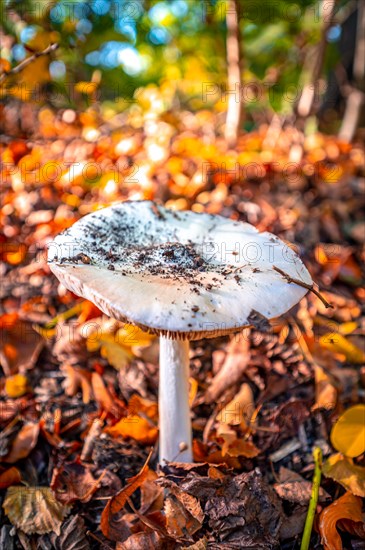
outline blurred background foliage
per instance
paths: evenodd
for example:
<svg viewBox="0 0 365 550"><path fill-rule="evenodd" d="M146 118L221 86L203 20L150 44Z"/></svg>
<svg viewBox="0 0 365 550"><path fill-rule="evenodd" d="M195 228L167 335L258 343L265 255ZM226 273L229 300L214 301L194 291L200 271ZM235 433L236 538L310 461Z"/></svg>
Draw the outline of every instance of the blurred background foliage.
<svg viewBox="0 0 365 550"><path fill-rule="evenodd" d="M227 2L220 0L102 0L88 1L4 0L2 8L2 35L1 62L3 71L8 71L29 56L44 49L52 43L60 44L58 50L49 56L41 56L19 73L6 79L2 86L2 96L49 105L55 108L84 109L97 102L103 112L111 115L121 112L136 102L143 105L154 100L156 111L185 108L194 111L207 108L224 113L227 107L226 21ZM326 9L326 0L263 0L239 1L239 19L243 90L246 113L244 124L246 131L257 125L263 113L291 115L300 96L300 92L308 78L308 56L320 41ZM339 0L336 4L335 14L326 32L326 50L321 70L320 95L325 96L326 82L341 56L340 44L343 22L356 6L356 0ZM151 91L158 88L158 93L145 93L146 89Z"/></svg>

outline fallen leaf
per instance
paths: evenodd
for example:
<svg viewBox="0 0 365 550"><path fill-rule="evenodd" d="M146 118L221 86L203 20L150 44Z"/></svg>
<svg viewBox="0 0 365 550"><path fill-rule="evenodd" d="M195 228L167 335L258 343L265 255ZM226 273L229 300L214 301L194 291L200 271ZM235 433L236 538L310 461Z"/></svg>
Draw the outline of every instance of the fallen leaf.
<svg viewBox="0 0 365 550"><path fill-rule="evenodd" d="M243 373L246 369L250 358L250 343L247 332L241 332L238 338L232 338L228 345L226 357L223 364L216 375L214 377L205 395L205 402L210 403L216 401L219 396L228 388L238 382L241 378Z"/></svg>
<svg viewBox="0 0 365 550"><path fill-rule="evenodd" d="M97 372L93 372L91 378L91 384L95 399L102 409L111 414L116 418L120 417L121 412L120 408L106 387L102 378Z"/></svg>
<svg viewBox="0 0 365 550"><path fill-rule="evenodd" d="M63 504L69 504L77 500L84 502L88 502L94 493L99 488L100 479L95 479L88 468L82 464L74 463L69 464L65 464L58 469L54 470L53 478L51 483L51 487L58 501Z"/></svg>
<svg viewBox="0 0 365 550"><path fill-rule="evenodd" d="M28 380L26 376L22 374L17 374L6 378L5 385L5 391L10 398L17 398L22 396L29 391L29 387Z"/></svg>
<svg viewBox="0 0 365 550"><path fill-rule="evenodd" d="M206 550L208 545L208 541L206 537L204 536L195 543L191 545L187 546L182 546L181 549L184 550Z"/></svg>
<svg viewBox="0 0 365 550"><path fill-rule="evenodd" d="M49 487L8 487L3 504L5 512L12 524L23 531L28 534L42 534L54 531L59 535L62 522L66 515L70 512L70 508L58 503Z"/></svg>
<svg viewBox="0 0 365 550"><path fill-rule="evenodd" d="M158 479L158 475L153 470L149 469L148 471L148 475L141 487L141 502L140 513L145 514L162 509L163 505L164 498L164 494L163 490L155 481Z"/></svg>
<svg viewBox="0 0 365 550"><path fill-rule="evenodd" d="M63 365L61 369L65 375L65 379L63 385L66 395L73 397L81 389L83 401L84 404L88 404L90 402L92 394L91 379L91 374L86 369L76 368L69 365Z"/></svg>
<svg viewBox="0 0 365 550"><path fill-rule="evenodd" d="M80 515L74 515L65 520L61 526L60 535L52 534L51 537L55 549L60 550L90 550L90 545L86 536L86 529L84 521Z"/></svg>
<svg viewBox="0 0 365 550"><path fill-rule="evenodd" d="M248 426L250 422L255 409L254 396L251 388L249 384L245 383L241 385L240 389L233 399L220 410L216 417L216 421L232 425L239 425L243 423Z"/></svg>
<svg viewBox="0 0 365 550"><path fill-rule="evenodd" d="M323 465L322 471L325 476L329 477L342 485L346 490L351 492L355 495L365 498L365 468L360 466L354 465L351 460L348 459L340 453L338 453L329 457Z"/></svg>
<svg viewBox="0 0 365 550"><path fill-rule="evenodd" d="M138 394L133 394L130 399L128 405L128 411L131 416L137 414L142 413L148 417L152 420L157 422L158 418L158 406L156 402L145 398L140 397Z"/></svg>
<svg viewBox="0 0 365 550"><path fill-rule="evenodd" d="M365 405L361 404L349 408L341 415L333 427L331 433L331 441L336 450L349 457L355 457L361 455L365 450Z"/></svg>
<svg viewBox="0 0 365 550"><path fill-rule="evenodd" d="M111 427L105 429L104 431L113 437L131 438L143 444L148 445L154 444L156 442L158 434L158 429L145 418L138 415L129 415L121 419L118 423Z"/></svg>
<svg viewBox="0 0 365 550"><path fill-rule="evenodd" d="M191 535L198 531L202 526L204 518L204 513L198 499L184 491L180 489L178 485L172 481L165 479L161 479L160 483L170 491L165 501L164 509L166 520L166 528L169 534L175 538L181 538L187 534Z"/></svg>
<svg viewBox="0 0 365 550"><path fill-rule="evenodd" d="M286 468L281 467L279 471L279 476L280 482L275 484L274 483L274 488L279 497L290 502L298 503L303 506L307 505L311 497L312 489L312 482L306 480L299 474ZM324 502L330 498L330 495L320 486L319 493L319 502Z"/></svg>
<svg viewBox="0 0 365 550"><path fill-rule="evenodd" d="M150 532L141 532L133 534L129 537L123 542L117 542L116 550L168 550L172 549L176 545L166 544L166 540L164 540L158 532L154 531Z"/></svg>
<svg viewBox="0 0 365 550"><path fill-rule="evenodd" d="M15 485L20 484L21 480L21 475L19 471L16 467L12 467L0 473L0 490L5 489L13 485Z"/></svg>
<svg viewBox="0 0 365 550"><path fill-rule="evenodd" d="M322 347L329 350L333 353L343 355L348 362L357 364L361 364L365 362L365 353L359 348L349 340L339 333L328 333L320 337L319 342Z"/></svg>
<svg viewBox="0 0 365 550"><path fill-rule="evenodd" d="M332 377L321 367L319 365L315 365L315 403L311 410L322 409L331 410L335 408L337 401L337 391L334 385Z"/></svg>
<svg viewBox="0 0 365 550"><path fill-rule="evenodd" d="M341 537L337 529L338 526L340 529L365 538L365 526L362 517L362 505L361 498L356 496L349 492L342 496L321 512L318 526L324 550L342 550L343 547Z"/></svg>
<svg viewBox="0 0 365 550"><path fill-rule="evenodd" d="M127 485L109 500L103 511L101 516L100 527L103 534L108 538L114 535L115 530L112 528L113 517L123 509L128 499L144 482L148 477L149 468L147 467L152 454L152 450L148 456L144 465L137 475L129 479Z"/></svg>
<svg viewBox="0 0 365 550"><path fill-rule="evenodd" d="M226 454L227 454L231 457L238 457L253 458L257 456L261 451L255 446L253 442L241 439L237 439L230 444L226 450Z"/></svg>
<svg viewBox="0 0 365 550"><path fill-rule="evenodd" d="M9 463L14 463L23 458L27 457L35 446L37 442L39 433L39 423L30 423L28 424L24 424L12 442L10 450L6 456L1 458L3 461Z"/></svg>

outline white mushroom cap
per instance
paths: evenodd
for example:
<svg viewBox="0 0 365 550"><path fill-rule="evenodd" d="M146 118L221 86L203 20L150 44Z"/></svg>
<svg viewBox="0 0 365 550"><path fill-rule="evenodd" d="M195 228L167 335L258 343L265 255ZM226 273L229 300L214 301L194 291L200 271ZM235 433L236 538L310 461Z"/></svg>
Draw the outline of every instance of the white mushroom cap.
<svg viewBox="0 0 365 550"><path fill-rule="evenodd" d="M286 280L273 266L307 285L313 284L309 273L295 252L280 239L268 232L260 233L250 224L230 220L217 215L171 211L150 201L125 201L89 214L59 235L49 246L49 261L52 271L68 290L93 302L108 315L137 325L148 331L180 339L195 339L231 333L251 324L252 316L258 313L269 319L285 313L306 294L307 289Z"/></svg>

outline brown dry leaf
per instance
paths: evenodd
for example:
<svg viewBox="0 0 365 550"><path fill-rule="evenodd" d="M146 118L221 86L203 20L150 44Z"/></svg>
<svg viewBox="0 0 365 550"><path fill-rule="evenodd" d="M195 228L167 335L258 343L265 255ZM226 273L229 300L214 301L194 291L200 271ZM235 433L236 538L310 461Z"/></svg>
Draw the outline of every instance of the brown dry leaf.
<svg viewBox="0 0 365 550"><path fill-rule="evenodd" d="M250 344L247 332L240 333L239 338L232 338L228 345L226 357L222 366L211 382L205 396L205 402L210 403L216 401L219 396L228 388L238 382L241 378L243 373L246 369L250 358Z"/></svg>
<svg viewBox="0 0 365 550"><path fill-rule="evenodd" d="M154 482L158 479L158 475L152 470L148 468L148 475L145 481L141 487L141 506L139 511L141 514L145 514L160 510L162 509L163 505L164 498L163 489L158 485Z"/></svg>
<svg viewBox="0 0 365 550"><path fill-rule="evenodd" d="M112 535L114 535L114 530L112 525L113 521L113 516L119 513L124 507L128 499L144 482L148 477L149 468L147 467L153 451L151 450L143 467L137 475L129 479L127 485L109 500L102 513L101 518L100 527L103 534L108 538Z"/></svg>
<svg viewBox="0 0 365 550"><path fill-rule="evenodd" d="M54 548L58 550L90 550L90 545L86 535L86 529L84 521L80 515L73 515L66 519L61 526L61 531L58 537L54 532L50 536Z"/></svg>
<svg viewBox="0 0 365 550"><path fill-rule="evenodd" d="M324 464L322 469L323 473L326 477L329 477L342 485L346 490L351 492L355 495L365 498L365 468L353 464L352 461L340 453L330 456Z"/></svg>
<svg viewBox="0 0 365 550"><path fill-rule="evenodd" d="M337 529L339 526L341 529L365 538L365 526L362 517L362 505L361 498L356 496L349 492L347 492L328 507L321 512L319 520L319 530L321 537L321 541L325 550L342 550L343 547L341 537Z"/></svg>
<svg viewBox="0 0 365 550"><path fill-rule="evenodd" d="M116 550L168 550L176 545L170 546L166 542L156 530L151 532L141 532L133 534L129 537L123 542L118 542L116 546Z"/></svg>
<svg viewBox="0 0 365 550"><path fill-rule="evenodd" d="M161 484L169 489L170 493L165 500L164 508L166 519L166 527L169 534L175 538L186 536L186 533L192 535L201 528L204 518L204 513L198 499L181 490L174 482L166 480L161 480Z"/></svg>
<svg viewBox="0 0 365 550"><path fill-rule="evenodd" d="M59 535L61 526L63 520L70 511L69 507L58 503L49 487L8 487L3 505L5 512L12 524L26 533L31 534L35 533L42 534L54 531Z"/></svg>
<svg viewBox="0 0 365 550"><path fill-rule="evenodd" d="M243 423L248 426L250 422L255 409L254 398L252 390L249 384L245 383L241 385L241 386L239 391L230 402L221 409L217 415L216 421L231 425L239 425Z"/></svg>
<svg viewBox="0 0 365 550"><path fill-rule="evenodd" d="M27 457L35 446L37 442L39 433L39 423L30 423L28 424L24 424L23 426L16 436L12 443L10 450L6 456L2 458L3 461L9 463L14 463L23 458Z"/></svg>
<svg viewBox="0 0 365 550"><path fill-rule="evenodd" d="M307 505L310 499L312 490L312 482L306 480L299 474L281 466L279 473L280 482L275 484L274 485L274 489L280 498L292 502L297 503L303 506ZM330 498L330 495L320 486L319 493L319 502L324 502Z"/></svg>
<svg viewBox="0 0 365 550"><path fill-rule="evenodd" d="M5 489L13 485L18 485L21 481L21 475L19 471L16 467L12 467L0 473L0 490Z"/></svg>
<svg viewBox="0 0 365 550"><path fill-rule="evenodd" d="M111 427L105 429L105 432L114 437L131 438L145 445L151 445L156 442L158 434L158 429L150 422L146 419L138 415L129 415L129 416L122 418L118 423Z"/></svg>
<svg viewBox="0 0 365 550"><path fill-rule="evenodd" d="M208 539L204 536L195 543L191 545L181 547L182 550L206 550L208 545Z"/></svg>
<svg viewBox="0 0 365 550"><path fill-rule="evenodd" d="M61 369L65 374L65 379L63 385L66 395L71 396L75 396L77 392L81 389L83 398L83 403L87 404L90 402L92 394L91 379L91 375L86 369L76 368L69 365L63 365Z"/></svg>
<svg viewBox="0 0 365 550"><path fill-rule="evenodd" d="M94 493L99 488L100 479L94 479L89 469L84 465L76 463L64 464L59 470L55 469L51 485L51 487L56 496L57 500L63 504L69 504L77 500L84 502L88 502Z"/></svg>
<svg viewBox="0 0 365 550"><path fill-rule="evenodd" d="M330 375L326 373L324 369L318 365L315 365L315 403L312 410L323 408L327 410L331 410L335 408L337 401L337 390L334 385L334 381Z"/></svg>

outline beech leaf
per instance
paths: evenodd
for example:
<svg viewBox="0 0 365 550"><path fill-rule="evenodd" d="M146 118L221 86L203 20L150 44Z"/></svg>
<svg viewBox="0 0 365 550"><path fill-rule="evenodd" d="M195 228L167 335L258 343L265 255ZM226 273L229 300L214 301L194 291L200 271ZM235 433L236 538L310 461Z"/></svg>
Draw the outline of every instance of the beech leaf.
<svg viewBox="0 0 365 550"><path fill-rule="evenodd" d="M62 522L69 512L70 508L61 504L56 500L52 490L48 487L8 487L3 504L5 512L12 524L26 533L31 534L35 533L42 534L54 531L59 535Z"/></svg>

